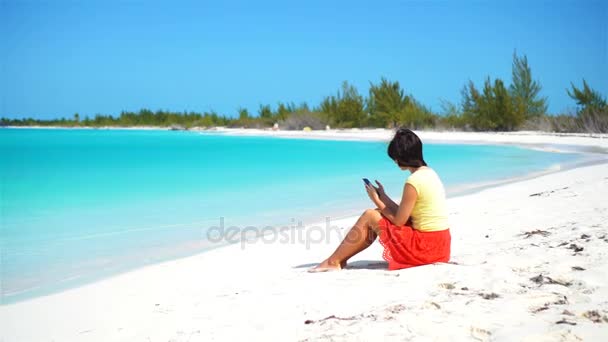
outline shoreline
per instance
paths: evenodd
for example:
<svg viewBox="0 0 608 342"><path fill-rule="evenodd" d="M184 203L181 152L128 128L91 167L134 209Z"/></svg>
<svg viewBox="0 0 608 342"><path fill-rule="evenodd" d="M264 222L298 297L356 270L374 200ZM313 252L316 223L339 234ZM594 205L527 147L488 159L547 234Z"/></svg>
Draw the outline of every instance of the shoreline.
<svg viewBox="0 0 608 342"><path fill-rule="evenodd" d="M48 295L0 305L0 321L8 322L6 336L0 336L9 340L35 340L56 338L60 340L84 340L99 341L120 339L139 340L152 336L152 340L174 338L180 341L180 331L192 331L198 324L220 326L218 333L198 330L198 338L217 337L242 338L249 335L267 338L284 339L294 332L298 339L309 338L340 338L341 333L350 329L347 325L330 319L326 324L311 323L304 325L303 321L309 317L316 321L332 315L347 317L357 324L370 324L365 315L369 312L379 317L388 313L392 318L386 321L381 319L383 326L408 325L416 315L394 308L400 305L411 309L424 317L450 304L455 298L450 297L450 301L438 303L427 301L446 289L440 286L451 282L435 284L425 298L416 297L415 302L399 303L399 297L392 289L395 279L404 281L412 276L422 278L424 285L431 281L444 281L444 276L455 278L455 283L466 282L469 278L459 278L458 273L448 269L453 266L427 266L406 270L389 272L373 265L382 264L378 247L366 251L354 261L355 268L333 275L307 275L306 268L321 258L338 243L335 238L325 244L294 243L276 244L254 243L239 250L239 244L229 245L181 258L141 267L87 284ZM551 224L545 223L532 216L532 212L542 215L552 215L549 209L556 201L545 199L539 209L517 218L522 224L508 225L514 213L535 208L520 207L520 198L512 194L524 192L543 199L565 192L562 185L582 184L589 191L574 194L591 205L598 217L589 216L589 211L570 213L573 223L591 227L589 220L596 222L598 233L591 236L600 240L599 246L606 246L599 237L608 231L605 223L608 219L608 209L601 198L602 189L608 190L608 167L605 153L595 154L597 164L576 166L517 180L510 180L505 183L495 184L449 198L450 207L457 209L449 214L456 217L453 259L461 267L484 265L484 261L470 251L472 247L484 246L489 236L472 236L473 232L462 229L471 221L474 226L487 230L486 226L502 226L511 233L516 227L518 234L533 228L557 235L554 225L568 225L569 221L557 220L551 216L546 217ZM254 325L230 318L230 309L224 306L236 305L251 315L252 307L240 304L243 296L248 304L257 303L263 312L267 303L272 307L283 308L285 300L298 302L295 309L287 310L288 329L279 330L277 335L268 335L255 329ZM366 306L355 308L343 301L333 302L331 297L323 297L325 302L313 301L318 307L301 300L314 295L319 290L317 281L328 286L333 291L341 291L340 282L347 279L354 282L354 289L364 285L380 289L395 296L380 296L378 303L365 301ZM607 284L595 281L597 277L601 278L604 271L586 280L588 287L582 287L581 293L568 294L569 302L584 306L577 296L593 297L589 302L600 308L600 318L608 312L608 304L598 299L600 294L608 294ZM499 339L513 335L500 335L500 324L490 318L475 318L485 324L471 323L465 334L457 329L455 336L476 338L477 334L484 340L494 336ZM565 319L569 319L578 324L578 328L570 328L566 323L560 331L554 324L549 327L565 333L567 327L569 336L606 337L606 325L589 326L580 313L573 318L567 315ZM260 317L255 324L271 328L273 320L287 318L269 313L262 314L258 313ZM585 267L590 271L608 265L605 259L598 258L604 253L599 251L593 253L595 265ZM603 141L599 139L590 140L577 138L581 147L597 146L602 150L606 149L607 138L599 146L593 142ZM355 221L356 217L345 217L333 222L343 228L334 233L340 233ZM487 301L481 294L471 299L477 310L482 310ZM565 205L560 206L559 201L570 201L567 196L556 202L561 209L556 216L566 215L573 209ZM486 207L482 221L470 213L471 208ZM291 293L284 288L288 285L294 286L293 280L303 281L307 286L296 286L299 291ZM175 318L169 326L153 325L167 315ZM565 273L562 269L556 270L544 264L544 272L559 280L553 273ZM556 289L547 285L548 291L532 301L550 300L550 290ZM411 290L403 293L415 293L424 289L408 283L402 285ZM527 259L516 260L517 268L527 269ZM509 265L514 263L499 255L493 255L498 260ZM477 271L472 271L472 282L484 283L483 277L479 279L475 277ZM230 332L236 327L244 327L243 335L234 336L239 332ZM501 285L495 290L493 285L489 288L502 298ZM489 273L498 280L503 274L493 274L487 267L482 270ZM539 311L561 317L558 312L544 309ZM287 260L272 260L275 254L284 255ZM90 314L78 316L79 312L97 312L100 317ZM503 232L494 228L489 228L492 233L503 236ZM40 328L38 332L27 331L32 324ZM431 328L425 336L439 336ZM455 310L467 310L469 304L463 304ZM542 332L542 336L553 336L549 330ZM546 316L541 321L534 321L542 326L546 323ZM211 301L210 312L205 309L207 301ZM60 318L64 318L71 323L62 325ZM214 314L215 309L221 312L219 320ZM173 289L182 287L187 295ZM450 313L441 313L447 318L454 318ZM578 206L577 211L584 211L585 206ZM278 270L278 280L272 280L277 276L272 270ZM426 278L430 267L432 278ZM263 294L258 302L256 292ZM423 136L421 131L421 139L434 140ZM567 241L577 237L568 235ZM550 248L559 248L555 242ZM419 338L421 332L414 328ZM594 184L599 182L598 188L594 189ZM534 197L522 197L527 201ZM155 332L147 336L149 329ZM509 134L511 140L517 135ZM498 205L492 206L492 201L496 201ZM544 308L541 302L537 308ZM264 268L255 267L256 263ZM311 311L317 315L310 316ZM514 233L508 238L513 239Z"/></svg>
<svg viewBox="0 0 608 342"><path fill-rule="evenodd" d="M491 132L481 132L414 130L422 140L437 144L507 145L554 153L579 153L608 154L608 133L565 133L534 131ZM187 132L200 134L257 137L268 137L292 139L347 141L371 141L386 142L390 140L394 133L394 129L372 128L365 128L318 130L306 131L247 128L233 128L221 127L182 129L174 130L169 127L143 126L127 127L118 127L106 126L102 127L82 126L75 127L65 126L5 126L0 128L13 129L34 129L49 130L60 129L77 130L81 129L88 130L164 131Z"/></svg>
<svg viewBox="0 0 608 342"><path fill-rule="evenodd" d="M437 131L429 130L414 130L422 139L431 141L435 143L451 143L458 142L462 143L481 144L495 143L500 144L512 144L524 146L529 145L555 145L559 146L568 145L575 147L596 147L591 152L608 153L608 133L565 133L534 131L493 132ZM76 130L80 129L89 130L140 130L147 131L151 130L185 132L194 132L202 134L224 134L234 136L263 136L283 138L294 138L332 140L381 141L389 141L395 130L379 128L361 128L302 131L292 130L280 130L249 128L235 128L219 127L172 130L171 127L149 126L120 127L106 126L102 127L82 126L75 127L67 126L4 126L0 129L61 129Z"/></svg>
<svg viewBox="0 0 608 342"><path fill-rule="evenodd" d="M448 144L454 143L486 145L490 144L505 145L512 145L541 150L548 152L575 152L608 153L608 134L555 133L531 131L495 132L432 131L415 130L416 134L425 142ZM200 131L201 134L224 134L232 136L251 136L304 139L363 141L390 141L394 133L392 129L345 129L321 131L278 131L254 129L242 129L225 128L212 131Z"/></svg>

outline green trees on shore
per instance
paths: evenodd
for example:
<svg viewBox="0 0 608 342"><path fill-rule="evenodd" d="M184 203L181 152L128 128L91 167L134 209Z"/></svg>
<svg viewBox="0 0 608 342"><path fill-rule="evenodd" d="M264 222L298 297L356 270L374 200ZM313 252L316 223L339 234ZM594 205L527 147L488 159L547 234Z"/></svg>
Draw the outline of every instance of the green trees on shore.
<svg viewBox="0 0 608 342"><path fill-rule="evenodd" d="M586 131L597 132L608 132L608 104L605 97L604 97L597 91L591 88L583 78L583 88L578 88L573 84L571 82L571 90L567 90L568 95L577 103L577 124Z"/></svg>
<svg viewBox="0 0 608 342"><path fill-rule="evenodd" d="M382 77L380 84L377 85L370 83L369 95L367 103L367 107L370 113L369 123L375 126L382 126L388 124L392 126L397 126L402 121L406 119L406 108L410 102L409 98L401 88L398 81L392 82Z"/></svg>
<svg viewBox="0 0 608 342"><path fill-rule="evenodd" d="M471 80L462 90L462 119L456 122L466 125L475 130L488 130L511 131L520 127L528 120L545 115L547 110L546 99L538 96L542 88L539 82L533 80L526 56L520 57L514 54L512 68L512 83L507 87L502 79L497 78L493 81L488 77L485 81L482 91L478 90Z"/></svg>
<svg viewBox="0 0 608 342"><path fill-rule="evenodd" d="M335 126L350 128L355 127L361 127L365 125L365 120L366 116L365 111L365 99L360 95L355 87L346 81L344 81L341 88L338 92L336 96L331 96L325 97L321 103L319 111L324 114L325 120L329 123Z"/></svg>
<svg viewBox="0 0 608 342"><path fill-rule="evenodd" d="M406 94L400 85L398 81L393 82L383 77L378 85L370 83L369 97L367 101L367 110L369 114L368 122L370 126L379 127L396 127L400 125L405 125L414 128L430 127L434 125L435 118L431 111L426 108L422 105L411 95Z"/></svg>
<svg viewBox="0 0 608 342"><path fill-rule="evenodd" d="M584 113L583 114L599 111L606 111L607 103L605 98L597 91L591 88L583 78L583 89L578 88L573 84L571 84L572 91L567 90L568 95L574 100L578 106L578 114Z"/></svg>
<svg viewBox="0 0 608 342"><path fill-rule="evenodd" d="M509 88L516 110L522 112L525 119L529 119L541 116L547 114L547 97L540 97L540 91L543 89L538 81L533 80L531 69L527 62L527 56L519 57L514 52L512 67L512 83Z"/></svg>
<svg viewBox="0 0 608 342"><path fill-rule="evenodd" d="M306 103L296 104L279 102L274 110L269 104L261 104L256 115L251 115L246 108L238 108L235 118L213 112L175 112L159 110L154 112L148 109L142 109L137 112L121 112L119 116L97 114L92 118L75 113L72 119L36 120L31 118L21 119L0 119L0 125L29 126L86 126L90 127L143 126L167 127L177 125L185 128L222 126L269 128L277 122L282 129L300 129L307 127L322 129L328 125L339 128L368 127L390 128L403 125L416 129L452 129L486 131L508 131L520 129L528 129L565 132L608 132L608 105L604 97L584 80L581 89L573 84L566 92L577 104L577 112L573 115L547 115L547 98L541 96L542 87L539 81L534 80L526 55L519 56L515 52L513 56L511 81L509 85L499 78L493 79L488 75L482 87L478 88L472 81L468 81L461 90L461 100L459 104L443 101L441 114L434 113L418 101L397 82L382 77L378 83L370 82L368 96L364 97L353 84L344 81L335 95L324 97L319 105L311 107Z"/></svg>

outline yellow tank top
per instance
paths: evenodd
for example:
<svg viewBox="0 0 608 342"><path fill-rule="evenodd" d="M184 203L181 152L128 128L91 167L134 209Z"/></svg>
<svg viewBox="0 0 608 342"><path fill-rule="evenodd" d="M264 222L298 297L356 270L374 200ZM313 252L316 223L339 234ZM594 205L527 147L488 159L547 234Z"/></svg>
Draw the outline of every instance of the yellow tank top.
<svg viewBox="0 0 608 342"><path fill-rule="evenodd" d="M411 214L413 228L425 232L445 230L449 228L446 198L445 190L442 182L436 172L430 168L426 167L422 167L409 176L406 183L412 185L418 193L418 197Z"/></svg>

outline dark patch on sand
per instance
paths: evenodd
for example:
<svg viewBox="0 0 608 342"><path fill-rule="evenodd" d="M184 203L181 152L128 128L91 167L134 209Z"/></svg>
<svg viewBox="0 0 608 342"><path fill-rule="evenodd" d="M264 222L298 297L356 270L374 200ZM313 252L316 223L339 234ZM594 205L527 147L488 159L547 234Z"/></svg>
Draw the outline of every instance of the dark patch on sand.
<svg viewBox="0 0 608 342"><path fill-rule="evenodd" d="M542 286L542 285L547 284L554 284L561 285L567 287L571 285L572 285L572 283L568 281L560 280L554 280L553 278L539 274L540 275L530 278L530 280Z"/></svg>
<svg viewBox="0 0 608 342"><path fill-rule="evenodd" d="M557 189L543 192L530 194L529 197L544 196L548 196L553 193L564 190L566 190L570 187L565 187L563 188Z"/></svg>
<svg viewBox="0 0 608 342"><path fill-rule="evenodd" d="M495 293L480 293L479 296L486 300L492 300L500 297L501 296Z"/></svg>
<svg viewBox="0 0 608 342"><path fill-rule="evenodd" d="M520 235L521 236L522 236L526 239L527 239L535 235L539 235L545 237L551 235L551 233L543 230L537 229L532 231L526 232Z"/></svg>

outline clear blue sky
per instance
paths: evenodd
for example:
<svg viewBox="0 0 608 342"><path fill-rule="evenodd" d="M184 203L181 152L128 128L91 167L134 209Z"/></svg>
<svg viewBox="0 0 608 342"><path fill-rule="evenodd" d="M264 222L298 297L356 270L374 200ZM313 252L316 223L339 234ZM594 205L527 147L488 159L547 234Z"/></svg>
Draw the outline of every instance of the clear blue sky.
<svg viewBox="0 0 608 342"><path fill-rule="evenodd" d="M234 116L239 105L256 112L260 104L273 104L273 109L278 101L317 104L324 96L334 94L344 79L350 81L366 96L370 81L377 81L383 76L400 82L405 89L423 103L438 111L441 99L460 102L460 88L470 79L480 85L486 76L499 77L509 83L513 50L527 55L534 75L543 85L542 95L549 97L549 111L555 113L575 108L565 90L572 81L580 85L583 78L604 95L608 95L608 1L521 1L499 4L489 1L259 1L164 1L28 1L0 0L0 97L0 117L70 118L76 111L82 115L117 114L122 110L155 109L211 111Z"/></svg>

